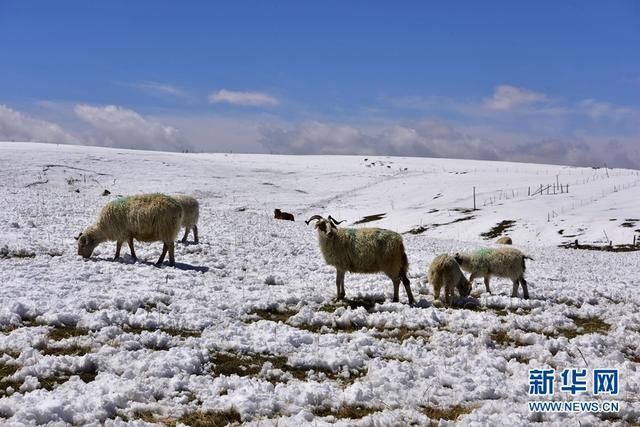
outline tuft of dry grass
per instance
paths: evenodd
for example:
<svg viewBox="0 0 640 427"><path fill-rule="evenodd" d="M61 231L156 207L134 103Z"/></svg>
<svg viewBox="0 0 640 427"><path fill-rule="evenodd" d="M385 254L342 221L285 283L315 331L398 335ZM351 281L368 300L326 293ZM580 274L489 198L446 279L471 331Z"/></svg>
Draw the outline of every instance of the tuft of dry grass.
<svg viewBox="0 0 640 427"><path fill-rule="evenodd" d="M357 405L342 404L339 408L321 407L313 408L312 412L315 416L322 417L332 416L338 419L360 419L382 410L380 408Z"/></svg>
<svg viewBox="0 0 640 427"><path fill-rule="evenodd" d="M281 356L265 354L241 354L225 352L211 354L211 360L213 364L212 372L215 376L226 375L224 376L237 375L243 377L252 376L250 377L258 376L264 364L270 362L274 368L290 374L294 378L301 381L306 379L308 374L312 371L324 374L328 379L339 381L344 384L351 384L368 372L366 369L357 371L350 371L349 378L345 378L340 371L335 372L325 367L309 366L304 366L294 367L288 364L288 360L286 356ZM282 379L266 378L273 383L282 382Z"/></svg>
<svg viewBox="0 0 640 427"><path fill-rule="evenodd" d="M222 427L232 425L240 425L241 421L241 417L238 411L233 407L224 411L198 411L184 415L178 419L161 417L148 410L140 410L135 412L132 418L141 420L148 423L162 424L168 427L173 427L182 424L193 427Z"/></svg>
<svg viewBox="0 0 640 427"><path fill-rule="evenodd" d="M83 346L73 345L68 347L63 348L51 347L46 347L40 350L44 355L57 356L61 356L65 355L70 356L82 356L91 352L91 348L88 346Z"/></svg>
<svg viewBox="0 0 640 427"><path fill-rule="evenodd" d="M14 374L21 367L18 365L0 363L0 398L8 395L7 389L12 388L17 391L21 385L21 383L14 380L7 379L8 377Z"/></svg>
<svg viewBox="0 0 640 427"><path fill-rule="evenodd" d="M48 335L51 340L57 341L68 338L82 336L89 334L89 330L84 328L80 328L73 326L53 326L49 331Z"/></svg>
<svg viewBox="0 0 640 427"><path fill-rule="evenodd" d="M515 224L515 220L504 220L499 223L490 229L488 232L483 233L479 234L486 239L493 239L499 237L504 233L511 230Z"/></svg>
<svg viewBox="0 0 640 427"><path fill-rule="evenodd" d="M507 331L502 329L498 329L500 330L495 330L491 332L490 337L492 341L499 345L510 347L520 347L529 345L530 344L523 343L509 336Z"/></svg>
<svg viewBox="0 0 640 427"><path fill-rule="evenodd" d="M610 329L611 325L603 321L600 317L594 316L595 317L581 318L576 317L572 319L576 325L576 329L570 329L568 328L559 330L559 334L569 339L575 338L580 335L584 335L593 333L602 334L606 334Z"/></svg>
<svg viewBox="0 0 640 427"><path fill-rule="evenodd" d="M432 420L438 420L455 421L460 417L467 414L471 413L478 406L470 406L456 405L449 407L444 408L430 405L425 405L421 407L423 412L426 416Z"/></svg>
<svg viewBox="0 0 640 427"><path fill-rule="evenodd" d="M152 332L158 330L167 334L171 336L178 337L186 338L193 337L200 337L203 331L197 330L192 330L173 328L145 328L127 325L124 325L122 328L124 332L135 334L140 334L145 331Z"/></svg>
<svg viewBox="0 0 640 427"><path fill-rule="evenodd" d="M298 313L294 310L288 310L280 311L274 308L268 309L257 309L248 313L249 314L257 315L260 319L276 322L281 322L286 323L289 318Z"/></svg>

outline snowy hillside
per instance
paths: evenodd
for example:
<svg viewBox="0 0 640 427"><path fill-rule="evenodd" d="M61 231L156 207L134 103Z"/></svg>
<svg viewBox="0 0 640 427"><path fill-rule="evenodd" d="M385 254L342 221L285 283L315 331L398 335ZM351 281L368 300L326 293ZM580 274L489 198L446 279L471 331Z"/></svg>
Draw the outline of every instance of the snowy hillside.
<svg viewBox="0 0 640 427"><path fill-rule="evenodd" d="M0 424L99 424L192 423L197 415L253 425L386 425L425 424L520 425L546 421L559 425L640 422L640 285L638 252L616 253L557 248L566 242L628 244L640 235L640 172L621 169L598 169L466 160L337 156L289 156L167 153L25 143L0 143ZM114 263L115 242L101 244L87 262L77 255L75 236L93 222L102 206L119 195L155 192L194 194L201 202L200 244L176 244L176 268L152 266L163 245L136 243L138 264L127 255ZM331 215L350 224L376 214L367 224L402 231L410 264L409 276L417 304L409 307L402 289L399 303L391 303L392 283L383 275L346 275L347 303L335 302L335 270L324 264L313 229L302 222L312 214ZM424 282L428 263L438 254L492 245L501 223L518 247L535 258L526 265L531 301L510 297L511 285L507 279L492 279L493 296L478 282L465 308L434 307L431 288ZM619 414L540 414L527 411L529 368L618 368L620 377ZM274 207L296 214L296 222L272 220Z"/></svg>

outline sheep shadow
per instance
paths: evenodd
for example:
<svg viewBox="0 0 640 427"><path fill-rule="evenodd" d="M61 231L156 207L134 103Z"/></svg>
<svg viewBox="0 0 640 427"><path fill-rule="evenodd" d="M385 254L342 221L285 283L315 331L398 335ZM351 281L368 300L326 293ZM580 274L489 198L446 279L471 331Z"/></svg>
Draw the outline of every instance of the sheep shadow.
<svg viewBox="0 0 640 427"><path fill-rule="evenodd" d="M139 259L135 260L128 255L115 260L112 258L90 258L84 261L99 262L105 262L103 261L111 262L128 265L132 265L137 264L156 267L156 268L169 267L168 261L163 262L159 267L156 263ZM184 263L176 262L173 268L184 271L194 271L202 273L206 273L210 270L209 267L203 266L196 266Z"/></svg>

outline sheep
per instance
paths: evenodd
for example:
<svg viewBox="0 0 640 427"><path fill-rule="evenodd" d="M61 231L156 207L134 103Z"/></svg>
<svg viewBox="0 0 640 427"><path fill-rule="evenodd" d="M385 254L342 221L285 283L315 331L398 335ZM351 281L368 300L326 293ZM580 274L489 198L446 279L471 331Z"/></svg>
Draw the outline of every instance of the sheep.
<svg viewBox="0 0 640 427"><path fill-rule="evenodd" d="M286 212L284 212L279 209L275 209L274 212L274 217L275 219L286 220L295 221L294 216L293 214Z"/></svg>
<svg viewBox="0 0 640 427"><path fill-rule="evenodd" d="M509 247L494 248L496 249L485 248L469 253L456 253L454 258L462 269L470 273L469 282L473 283L473 280L478 277L484 277L484 281L487 292L491 293L489 285L489 281L492 276L510 278L513 283L512 297L517 297L518 291L518 283L522 286L524 299L529 299L527 283L524 277L525 267L525 259L534 259L524 254L519 250Z"/></svg>
<svg viewBox="0 0 640 427"><path fill-rule="evenodd" d="M199 244L197 223L199 219L199 203L195 198L187 195L173 195L172 198L178 202L179 202L183 210L183 215L182 226L185 227L185 232L181 242L186 243L189 232L192 228L194 236L194 242Z"/></svg>
<svg viewBox="0 0 640 427"><path fill-rule="evenodd" d="M511 245L513 243L511 237L507 236L503 236L499 238L496 241L497 244Z"/></svg>
<svg viewBox="0 0 640 427"><path fill-rule="evenodd" d="M106 204L102 209L95 224L90 226L76 237L78 241L78 254L88 259L97 245L105 241L117 241L114 261L119 258L121 246L126 241L129 246L132 258L137 260L133 244L134 239L146 242L163 241L163 247L162 254L155 265L160 267L168 251L170 267L175 265L174 254L175 240L183 219L183 210L180 204L174 198L158 193L122 197Z"/></svg>
<svg viewBox="0 0 640 427"><path fill-rule="evenodd" d="M346 272L359 273L372 273L383 272L392 280L394 288L393 302L399 302L399 283L403 283L410 304L414 304L414 298L411 291L409 278L407 278L408 262L402 238L398 233L389 230L377 228L361 228L357 229L336 227L343 221L338 222L330 216L326 219L319 215L315 215L305 221L307 225L313 220L318 220L315 224L318 234L319 245L323 256L327 264L336 267L337 300L341 300L345 298L344 277Z"/></svg>
<svg viewBox="0 0 640 427"><path fill-rule="evenodd" d="M454 258L446 254L440 254L433 260L428 269L428 281L432 284L434 292L434 298L440 300L448 305L452 304L455 289L461 297L467 297L471 291L471 285L462 272L459 265ZM445 291L441 296L440 292L443 285Z"/></svg>

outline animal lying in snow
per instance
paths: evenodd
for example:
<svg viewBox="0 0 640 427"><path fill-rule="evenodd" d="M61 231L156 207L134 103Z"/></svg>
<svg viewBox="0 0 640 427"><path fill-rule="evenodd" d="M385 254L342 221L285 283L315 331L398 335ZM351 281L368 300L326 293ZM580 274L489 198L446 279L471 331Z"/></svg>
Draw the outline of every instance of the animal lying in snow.
<svg viewBox="0 0 640 427"><path fill-rule="evenodd" d="M188 235L190 230L193 230L195 244L199 242L198 235L198 230L197 223L199 219L199 203L195 198L187 195L175 195L171 197L179 202L183 210L182 226L185 227L185 232L181 242L186 244Z"/></svg>
<svg viewBox="0 0 640 427"><path fill-rule="evenodd" d="M473 280L478 277L483 277L487 292L490 292L489 281L491 277L503 277L511 279L513 283L512 297L517 297L518 293L518 283L522 286L524 299L529 299L527 283L524 277L525 267L525 259L533 259L515 248L509 247L501 247L499 248L484 248L468 253L457 253L454 257L462 269L470 273L469 282L473 283Z"/></svg>
<svg viewBox="0 0 640 427"><path fill-rule="evenodd" d="M148 242L163 241L163 251L156 265L161 265L168 251L169 254L169 265L175 266L174 254L175 240L183 220L183 210L180 204L174 199L163 194L155 193L123 197L117 199L106 204L102 209L95 224L90 226L76 237L78 241L78 254L88 259L97 245L106 241L116 241L116 251L114 259L118 259L123 242L127 241L133 260L137 259L134 249L133 240Z"/></svg>
<svg viewBox="0 0 640 427"><path fill-rule="evenodd" d="M399 302L399 283L403 283L410 304L415 303L407 276L408 262L401 235L389 230L377 228L337 228L340 223L330 216L326 219L319 215L315 215L305 221L308 225L312 220L317 220L315 227L317 231L320 249L327 264L336 267L336 273L337 299L345 298L344 277L346 272L361 273L372 273L383 272L392 280L394 288L393 302Z"/></svg>
<svg viewBox="0 0 640 427"><path fill-rule="evenodd" d="M466 278L460 269L459 265L454 258L446 254L440 254L433 260L428 269L428 280L433 287L435 299L439 299L447 305L451 305L453 300L454 292L457 291L460 297L465 297L469 295L472 287L470 283ZM441 287L444 287L444 293L441 294Z"/></svg>
<svg viewBox="0 0 640 427"><path fill-rule="evenodd" d="M280 209L275 209L274 212L274 217L275 219L286 220L294 221L294 215L290 213L281 211Z"/></svg>
<svg viewBox="0 0 640 427"><path fill-rule="evenodd" d="M499 244L511 245L512 244L512 240L511 237L507 236L502 236L496 240L496 243Z"/></svg>

